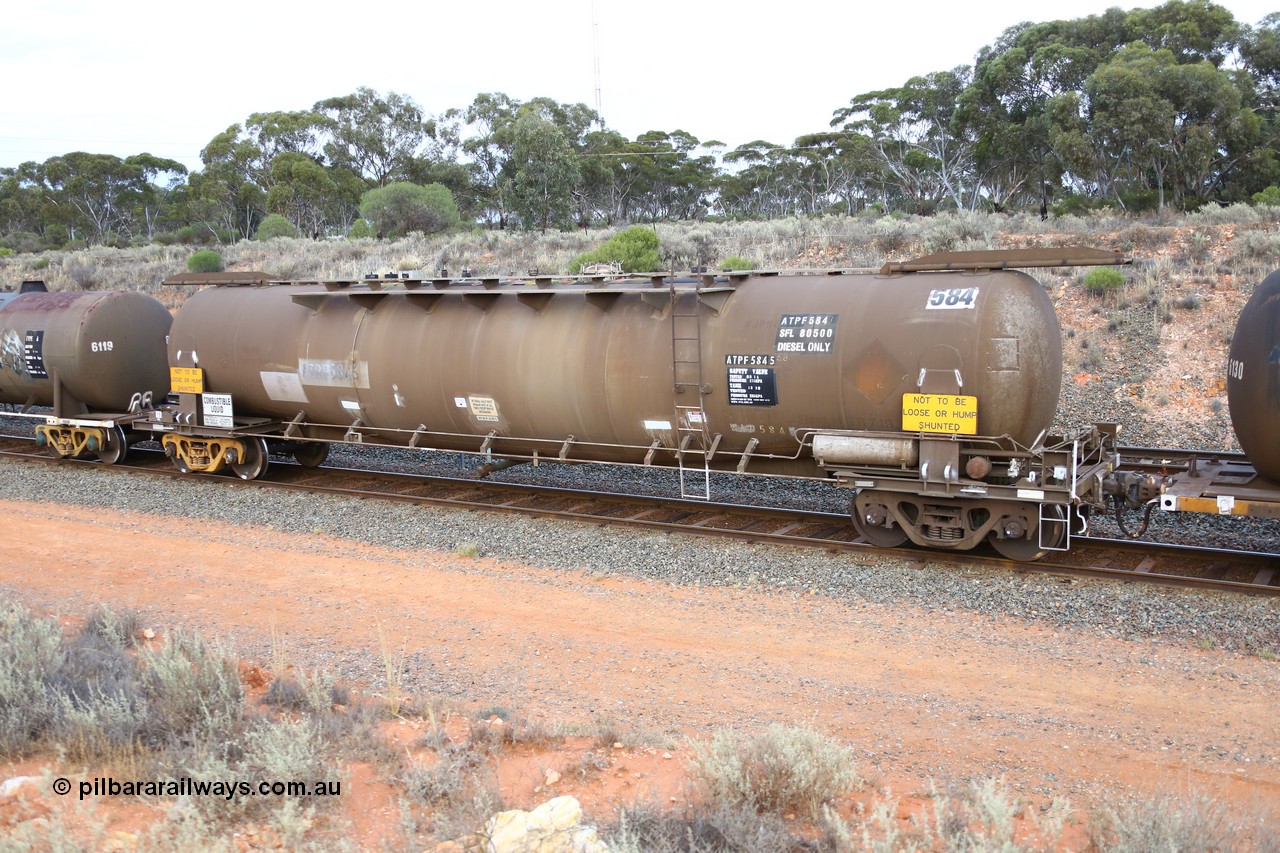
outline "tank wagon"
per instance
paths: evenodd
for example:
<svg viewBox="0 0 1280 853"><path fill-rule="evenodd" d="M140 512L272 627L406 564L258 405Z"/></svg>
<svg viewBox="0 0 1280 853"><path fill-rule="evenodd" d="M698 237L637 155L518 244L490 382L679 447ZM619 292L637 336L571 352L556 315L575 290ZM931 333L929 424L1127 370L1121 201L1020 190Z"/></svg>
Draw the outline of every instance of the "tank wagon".
<svg viewBox="0 0 1280 853"><path fill-rule="evenodd" d="M1170 512L1189 512L1280 519L1280 272L1274 272L1259 284L1239 316L1229 351L1226 368L1228 401L1233 428L1248 462L1208 453L1191 461L1185 470L1168 477L1162 487L1160 509Z"/></svg>
<svg viewBox="0 0 1280 853"><path fill-rule="evenodd" d="M1255 290L1239 317L1230 348L1227 372L1227 394L1233 428L1242 448L1259 474L1274 483L1280 484L1280 272L1272 272Z"/></svg>
<svg viewBox="0 0 1280 853"><path fill-rule="evenodd" d="M302 464L320 465L331 441L477 453L493 466L522 461L600 462L677 468L685 496L709 497L710 471L829 479L851 488L853 524L872 543L966 549L987 540L1008 557L1031 559L1067 546L1071 533L1087 525L1088 512L1118 498L1138 506L1158 492L1158 482L1115 474L1114 426L1098 425L1069 438L1048 436L1058 398L1062 358L1059 324L1042 286L1012 266L1051 266L1123 262L1113 253L1088 250L1035 250L1028 252L953 253L868 272L706 274L683 278L660 274L624 279L402 277L392 281L275 282L256 274L175 277L170 284L217 284L190 296L174 320L168 352L176 404L157 408L145 422L181 470L261 476L271 449L288 449Z"/></svg>
<svg viewBox="0 0 1280 853"><path fill-rule="evenodd" d="M168 393L169 372L164 341L173 317L157 300L142 293L122 291L95 293L48 292L42 282L26 282L17 293L0 293L0 402L28 409L34 406L51 407L54 413L36 427L37 442L47 444L60 456L96 455L105 462L116 462L127 449L129 425Z"/></svg>

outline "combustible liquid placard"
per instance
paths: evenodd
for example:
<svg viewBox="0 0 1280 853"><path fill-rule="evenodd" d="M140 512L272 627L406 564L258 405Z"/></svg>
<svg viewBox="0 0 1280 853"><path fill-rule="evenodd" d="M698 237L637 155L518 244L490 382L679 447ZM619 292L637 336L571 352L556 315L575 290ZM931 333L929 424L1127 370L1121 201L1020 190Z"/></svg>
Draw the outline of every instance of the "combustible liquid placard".
<svg viewBox="0 0 1280 853"><path fill-rule="evenodd" d="M977 433L977 398L972 396L921 394L905 394L903 398L902 430L913 432L925 432L973 435Z"/></svg>

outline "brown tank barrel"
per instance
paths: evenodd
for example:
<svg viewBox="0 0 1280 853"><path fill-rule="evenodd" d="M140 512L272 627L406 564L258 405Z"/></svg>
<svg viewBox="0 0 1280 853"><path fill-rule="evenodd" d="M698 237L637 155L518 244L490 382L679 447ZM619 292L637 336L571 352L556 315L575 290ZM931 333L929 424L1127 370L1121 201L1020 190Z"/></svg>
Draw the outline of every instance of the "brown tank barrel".
<svg viewBox="0 0 1280 853"><path fill-rule="evenodd" d="M1261 476L1280 484L1280 270L1269 275L1257 287L1241 313L1231 343L1227 368L1227 394L1233 428L1242 448Z"/></svg>
<svg viewBox="0 0 1280 853"><path fill-rule="evenodd" d="M54 404L54 376L61 382L64 402L74 409L76 401L99 412L125 412L134 394L149 392L158 400L167 394L169 382L164 342L173 318L158 300L138 292L117 291L97 293L39 292L16 295L0 301L0 402L49 406Z"/></svg>
<svg viewBox="0 0 1280 853"><path fill-rule="evenodd" d="M432 432L506 436L629 446L591 450L600 460L639 462L655 438L666 448L680 444L680 407L702 405L709 433L723 435L719 450L738 454L755 438L755 454L795 454L795 429L902 430L906 393L976 396L976 432L1030 442L1052 422L1061 382L1061 335L1051 302L1037 281L1017 271L875 275L754 276L695 292L680 284L672 305L668 287L563 292L526 285L413 290L352 288L330 292L319 286L243 286L206 289L185 301L171 333L170 360L176 366L204 368L205 391L232 395L236 412L289 419L304 411L306 421ZM475 450L479 441L431 436L430 446Z"/></svg>

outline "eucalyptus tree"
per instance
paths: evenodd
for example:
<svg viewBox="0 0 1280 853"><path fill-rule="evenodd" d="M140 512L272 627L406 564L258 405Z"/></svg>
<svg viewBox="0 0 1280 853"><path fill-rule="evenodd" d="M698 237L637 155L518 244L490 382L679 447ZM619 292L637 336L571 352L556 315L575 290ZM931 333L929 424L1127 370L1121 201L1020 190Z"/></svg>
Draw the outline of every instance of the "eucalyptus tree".
<svg viewBox="0 0 1280 853"><path fill-rule="evenodd" d="M750 218L771 218L787 216L797 211L797 182L800 166L791 148L763 140L756 140L739 146L723 155L724 170L717 182L717 204L726 215Z"/></svg>
<svg viewBox="0 0 1280 853"><path fill-rule="evenodd" d="M329 166L348 169L366 180L370 186L382 186L392 180L403 180L413 171L415 159L421 157L435 134L435 124L411 98L392 92L384 96L367 87L360 87L353 94L318 101L312 108L314 113L324 116L322 127L326 138L323 144L323 152Z"/></svg>
<svg viewBox="0 0 1280 853"><path fill-rule="evenodd" d="M202 170L190 178L196 199L205 202L208 213L222 229L247 239L255 233L258 224L266 214L268 197L279 176L293 173L288 169L273 169L274 161L283 154L297 154L318 162L321 155L321 134L326 120L324 115L311 111L252 113L243 126L234 124L215 136L201 151Z"/></svg>
<svg viewBox="0 0 1280 853"><path fill-rule="evenodd" d="M267 192L266 207L269 212L285 216L302 234L317 238L326 232L327 212L338 193L338 186L327 169L310 157L298 152L283 152L275 157L272 163L272 188Z"/></svg>
<svg viewBox="0 0 1280 853"><path fill-rule="evenodd" d="M629 186L624 209L624 218L641 218L650 220L698 218L706 211L714 189L718 168L713 150L723 145L717 141L702 142L694 135L682 130L666 131L651 130L639 135L628 149L624 164Z"/></svg>
<svg viewBox="0 0 1280 853"><path fill-rule="evenodd" d="M581 175L577 156L564 130L550 119L542 106L532 104L522 108L510 131L512 146L508 169L511 205L526 229L537 229L544 232L550 227L567 227L572 224L573 212L572 193Z"/></svg>
<svg viewBox="0 0 1280 853"><path fill-rule="evenodd" d="M961 66L954 69L911 78L903 86L865 93L851 99L850 105L835 111L831 124L849 133L865 134L891 180L917 213L931 213L945 198L962 211L978 202L974 179L974 148L967 129L958 114L958 102L971 77L971 69Z"/></svg>
<svg viewBox="0 0 1280 853"><path fill-rule="evenodd" d="M505 171L513 142L510 131L520 105L518 101L502 93L480 93L466 109L448 111L445 117L462 121L462 150L467 157L477 200L483 213L501 228L507 228L510 210L509 185Z"/></svg>
<svg viewBox="0 0 1280 853"><path fill-rule="evenodd" d="M1154 189L1157 209L1164 209L1170 189L1173 202L1180 207L1205 201L1228 179L1232 167L1252 151L1259 132L1259 119L1242 104L1241 94L1230 75L1204 60L1180 64L1170 49L1152 50L1146 43L1136 42L1121 49L1111 60L1098 68L1086 83L1087 113L1091 143L1101 157L1125 164L1130 189Z"/></svg>
<svg viewBox="0 0 1280 853"><path fill-rule="evenodd" d="M175 161L143 154L122 159L113 155L74 152L48 159L34 174L43 186L47 200L46 217L56 220L90 243L101 243L116 235L124 237L147 233L158 213L159 192L152 180L162 175L180 176L186 173L186 167ZM140 223L135 216L140 212L143 218Z"/></svg>

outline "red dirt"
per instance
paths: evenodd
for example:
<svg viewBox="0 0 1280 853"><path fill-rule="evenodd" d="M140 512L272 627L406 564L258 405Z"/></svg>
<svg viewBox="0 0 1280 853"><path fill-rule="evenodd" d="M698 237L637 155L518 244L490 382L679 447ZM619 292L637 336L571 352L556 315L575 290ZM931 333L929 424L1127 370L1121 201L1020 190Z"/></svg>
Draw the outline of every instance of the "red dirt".
<svg viewBox="0 0 1280 853"><path fill-rule="evenodd" d="M502 706L554 724L612 723L623 745L606 747L607 768L577 773L593 743L583 737L505 751L497 763L505 800L524 808L566 792L580 797L589 820L606 822L619 801L683 803L688 796L683 735L702 736L722 725L750 732L772 722L809 724L854 746L866 788L843 807L884 795L905 796L904 817L930 784L1003 776L1018 797L1039 805L1065 795L1080 813L1125 794L1152 796L1191 788L1247 810L1280 801L1280 729L1274 722L1280 664L1219 651L1122 641L1018 620L784 593L669 586L455 555L378 549L318 535L302 537L271 530L32 503L0 502L6 545L0 580L34 610L78 617L97 604L136 609L156 630L180 624L241 647L270 648L273 632L282 639L291 663L312 668L333 660L363 665L370 694L382 690L379 631L405 651L413 672L465 710ZM355 764L343 789L343 810L362 845L374 846L394 826L396 791L368 764ZM112 814L111 831L134 831L155 812L102 801ZM389 723L389 737L411 749L423 722ZM267 659L242 665L242 677L253 693L265 686ZM47 761L0 767L0 780L33 773ZM17 803L0 799L0 827L24 818ZM1087 847L1081 827L1068 827L1064 849ZM548 768L562 775L547 785Z"/></svg>

